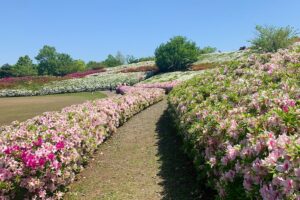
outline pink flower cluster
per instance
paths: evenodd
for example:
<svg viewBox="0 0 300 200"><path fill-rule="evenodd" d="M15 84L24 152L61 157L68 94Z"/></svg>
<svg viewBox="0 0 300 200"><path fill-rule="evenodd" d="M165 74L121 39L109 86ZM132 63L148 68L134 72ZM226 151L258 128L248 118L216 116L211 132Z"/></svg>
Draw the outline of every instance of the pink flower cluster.
<svg viewBox="0 0 300 200"><path fill-rule="evenodd" d="M138 90L127 95L86 102L85 103L64 108L61 112L48 112L36 117L21 123L15 122L8 126L0 127L0 183L1 187L0 194L0 199L9 199L13 198L17 195L26 194L22 198L43 199L58 199L62 197L61 189L73 181L76 173L80 172L89 157L105 139L115 132L117 128L135 114L149 106L161 100L164 95L164 91L160 89L151 89L147 90Z"/></svg>
<svg viewBox="0 0 300 200"><path fill-rule="evenodd" d="M150 89L153 88L158 88L163 89L167 92L166 93L170 92L173 88L174 87L181 83L180 81L173 81L169 82L165 82L149 83L141 83L135 84L132 88L132 86L121 85L116 88L116 93L121 94L125 94L134 91L138 91L136 90L142 91L146 88Z"/></svg>
<svg viewBox="0 0 300 200"><path fill-rule="evenodd" d="M213 72L207 72L172 90L169 97L172 114L187 145L187 150L193 158L200 174L206 179L210 186L216 189L221 199L261 199L268 200L291 199L300 199L300 81L300 54L290 50L282 50L274 54L258 55L251 56L247 62L222 68Z"/></svg>
<svg viewBox="0 0 300 200"><path fill-rule="evenodd" d="M178 81L174 80L176 81L163 82L149 83L138 83L135 85L136 87L147 88L158 88L165 89L167 93L170 92L173 88L174 87L180 84L181 82L182 81Z"/></svg>

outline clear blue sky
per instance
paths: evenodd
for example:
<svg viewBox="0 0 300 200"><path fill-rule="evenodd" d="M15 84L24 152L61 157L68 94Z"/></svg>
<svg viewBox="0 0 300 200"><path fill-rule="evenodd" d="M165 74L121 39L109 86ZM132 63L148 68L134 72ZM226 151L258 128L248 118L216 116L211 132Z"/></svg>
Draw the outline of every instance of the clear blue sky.
<svg viewBox="0 0 300 200"><path fill-rule="evenodd" d="M114 54L119 51L126 55L131 54L139 57L152 55L156 47L161 43L176 35L183 35L193 40L201 47L208 45L214 46L223 51L235 50L243 45L248 45L247 41L253 37L255 24L284 26L290 25L298 29L300 28L300 0L294 0L173 0L71 0L0 0L0 65L7 63L14 64L19 56L28 55L32 58L37 54L39 49L45 44L55 46L58 51L68 53L74 58L86 61L93 60L101 61L110 53Z"/></svg>

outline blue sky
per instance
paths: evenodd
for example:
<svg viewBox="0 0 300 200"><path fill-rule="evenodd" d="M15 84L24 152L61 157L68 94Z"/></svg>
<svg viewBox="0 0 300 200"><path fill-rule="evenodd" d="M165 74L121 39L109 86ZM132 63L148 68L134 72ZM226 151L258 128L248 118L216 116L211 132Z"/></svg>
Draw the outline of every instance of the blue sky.
<svg viewBox="0 0 300 200"><path fill-rule="evenodd" d="M249 43L246 42L254 36L254 28L257 24L283 26L290 25L300 30L300 0L294 0L176 0L68 0L1 0L0 5L0 65L7 63L14 64L19 56L28 55L32 58L37 55L39 49L45 44L55 46L58 51L68 53L74 58L86 61L92 60L101 61L109 54L114 54L119 51L126 55L131 54L137 57L153 55L155 48L161 43L176 35L183 35L194 41L201 47L208 45L214 46L223 51L231 51Z"/></svg>

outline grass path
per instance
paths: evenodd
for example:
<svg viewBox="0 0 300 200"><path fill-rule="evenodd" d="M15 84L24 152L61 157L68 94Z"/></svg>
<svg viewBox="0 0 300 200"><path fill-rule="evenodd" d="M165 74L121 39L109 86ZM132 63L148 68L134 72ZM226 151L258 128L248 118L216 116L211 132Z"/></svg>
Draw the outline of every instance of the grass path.
<svg viewBox="0 0 300 200"><path fill-rule="evenodd" d="M172 199L176 200L209 199L201 194L202 193L196 189L200 187L196 185L195 174L192 165L180 149L181 145L180 141L171 125L166 110L167 106L166 99L139 113L118 129L116 134L100 147L85 170L78 175L77 180L70 187L70 191L66 194L65 199L77 199L132 200L143 200Z"/></svg>
<svg viewBox="0 0 300 200"><path fill-rule="evenodd" d="M62 109L64 107L69 106L73 104L78 104L83 102L87 100L92 100L100 98L103 98L107 96L111 96L110 92L105 91L103 92L90 92L74 93L51 95L44 96L22 97L14 97L0 98L0 125L6 125L10 123L15 120L22 121L31 118L40 114L47 111L54 111Z"/></svg>

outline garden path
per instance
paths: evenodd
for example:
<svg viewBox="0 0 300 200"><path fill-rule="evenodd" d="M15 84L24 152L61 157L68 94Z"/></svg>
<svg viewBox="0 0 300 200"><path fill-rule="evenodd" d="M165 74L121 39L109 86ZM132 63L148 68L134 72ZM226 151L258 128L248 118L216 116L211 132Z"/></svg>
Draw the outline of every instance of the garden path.
<svg viewBox="0 0 300 200"><path fill-rule="evenodd" d="M175 133L175 131L170 122L167 112L167 101L163 100L138 114L133 117L121 127L120 127L115 135L102 145L91 160L88 166L78 176L76 181L71 185L68 193L66 194L65 199L100 199L109 200L113 199L120 200L141 200L172 199L177 200L205 199L202 193L197 188L195 177L195 172L190 161L181 150L181 141Z"/></svg>

